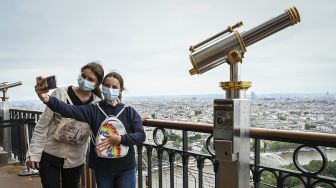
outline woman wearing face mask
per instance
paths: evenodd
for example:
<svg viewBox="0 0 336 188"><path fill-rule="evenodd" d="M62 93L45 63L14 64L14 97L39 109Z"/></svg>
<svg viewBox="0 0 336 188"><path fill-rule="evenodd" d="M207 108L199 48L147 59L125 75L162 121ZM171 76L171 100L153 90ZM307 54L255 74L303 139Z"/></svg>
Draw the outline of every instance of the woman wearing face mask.
<svg viewBox="0 0 336 188"><path fill-rule="evenodd" d="M27 159L27 164L34 169L39 169L42 184L44 188L57 188L61 187L66 188L75 188L80 186L80 176L83 170L83 165L85 161L88 144L88 139L81 144L75 144L59 141L54 138L55 132L59 124L62 117L46 107L34 129L31 142L26 155ZM69 104L82 105L94 103L98 103L101 99L101 93L99 87L101 85L104 75L104 70L100 64L93 62L82 66L80 74L78 78L78 86L71 86L63 88L58 88L53 91L51 95ZM89 127L88 123L80 122L85 126Z"/></svg>
<svg viewBox="0 0 336 188"><path fill-rule="evenodd" d="M104 96L104 100L97 105L92 104L79 106L66 104L54 97L48 95L45 87L39 82L35 87L37 93L40 99L51 109L55 112L59 113L63 116L76 119L80 121L87 122L91 127L93 134L96 135L100 126L106 117L105 114L115 116L119 113L118 119L122 122L126 130L126 134L122 135L115 134L109 135L105 135L106 140L99 142L96 147L91 141L90 149L89 166L95 170L96 181L99 188L135 188L136 177L135 176L135 156L133 146L140 144L145 141L145 134L140 116L138 114L132 107L127 107L121 102L122 92L124 89L124 84L122 76L114 71L105 76L102 85L102 92ZM104 158L98 157L94 147L100 148L107 148L120 145L129 146L128 152L126 156L119 158Z"/></svg>

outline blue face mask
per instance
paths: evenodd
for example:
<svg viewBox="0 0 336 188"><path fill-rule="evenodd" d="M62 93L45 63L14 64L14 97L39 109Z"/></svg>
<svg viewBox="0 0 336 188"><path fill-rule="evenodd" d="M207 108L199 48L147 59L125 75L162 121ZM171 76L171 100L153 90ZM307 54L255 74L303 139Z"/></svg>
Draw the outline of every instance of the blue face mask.
<svg viewBox="0 0 336 188"><path fill-rule="evenodd" d="M119 93L120 95L120 90L118 89L106 88L108 87L102 86L102 93L104 97L105 100L111 101L117 99L118 99Z"/></svg>
<svg viewBox="0 0 336 188"><path fill-rule="evenodd" d="M94 90L95 86L95 83L89 81L85 79L80 75L78 78L78 84L81 89L85 91L90 91Z"/></svg>

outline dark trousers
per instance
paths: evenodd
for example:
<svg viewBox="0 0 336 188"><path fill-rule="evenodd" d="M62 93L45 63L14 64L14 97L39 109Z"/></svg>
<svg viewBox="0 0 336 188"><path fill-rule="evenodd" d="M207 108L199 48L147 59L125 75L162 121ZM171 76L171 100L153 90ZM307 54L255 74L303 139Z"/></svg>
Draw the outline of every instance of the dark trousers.
<svg viewBox="0 0 336 188"><path fill-rule="evenodd" d="M80 186L80 177L83 171L83 165L77 166L79 167L69 168L63 168L64 160L65 159L61 158L51 155L47 153L43 152L42 155L40 162L40 167L39 171L43 188L79 188Z"/></svg>

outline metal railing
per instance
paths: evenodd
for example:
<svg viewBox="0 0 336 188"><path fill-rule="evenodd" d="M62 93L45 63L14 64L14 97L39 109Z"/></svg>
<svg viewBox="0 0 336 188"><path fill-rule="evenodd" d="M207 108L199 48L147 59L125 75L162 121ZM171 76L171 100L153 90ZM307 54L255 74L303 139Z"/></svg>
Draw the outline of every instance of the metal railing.
<svg viewBox="0 0 336 188"><path fill-rule="evenodd" d="M144 126L152 129L151 134L148 138L153 138L153 143L147 142L140 146L137 146L137 162L138 175L137 182L139 187L214 187L217 165L212 148L212 130L213 128L211 124L201 124L156 120L145 120ZM254 128L250 128L251 146L254 156L250 163L251 175L251 185L257 188L262 187L294 187L287 183L292 177L301 183L296 187L336 187L336 178L331 176L324 175L323 171L330 161L326 158L325 148L336 148L336 135L332 134L291 131L268 129ZM290 169L262 164L261 159L262 149L261 145L266 141L275 141L298 144L293 150L293 158L294 169ZM313 171L305 169L305 166L300 164L299 155L306 148L312 148L322 158L320 167ZM37 111L17 110L11 109L10 114L12 122L20 122L20 120L29 120L29 122L37 122L41 113ZM208 133L205 144L206 152L195 152L190 150L188 140L193 133ZM181 147L173 147L167 142L170 134L168 134L169 130L181 131ZM94 175L91 170L87 168L82 177L82 187L95 187ZM24 161L24 156L27 148L17 147L12 141L14 150L20 161ZM263 182L265 173L271 174L275 180L274 184ZM15 138L23 138L26 136L22 130L15 133ZM213 173L205 172L204 169L205 164L213 167ZM33 129L33 125L29 125L29 137L31 137ZM197 164L190 164L195 162ZM164 184L166 181L168 185Z"/></svg>

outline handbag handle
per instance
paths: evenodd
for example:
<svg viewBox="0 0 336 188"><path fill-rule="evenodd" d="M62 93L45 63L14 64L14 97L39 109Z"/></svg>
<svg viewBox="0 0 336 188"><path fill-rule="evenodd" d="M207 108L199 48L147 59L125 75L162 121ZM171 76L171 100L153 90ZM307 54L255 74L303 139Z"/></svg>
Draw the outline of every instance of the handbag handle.
<svg viewBox="0 0 336 188"><path fill-rule="evenodd" d="M73 103L69 96L67 92L68 91L64 89L66 88L62 88L63 93L68 101L69 101L70 104L73 105Z"/></svg>

